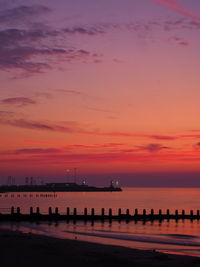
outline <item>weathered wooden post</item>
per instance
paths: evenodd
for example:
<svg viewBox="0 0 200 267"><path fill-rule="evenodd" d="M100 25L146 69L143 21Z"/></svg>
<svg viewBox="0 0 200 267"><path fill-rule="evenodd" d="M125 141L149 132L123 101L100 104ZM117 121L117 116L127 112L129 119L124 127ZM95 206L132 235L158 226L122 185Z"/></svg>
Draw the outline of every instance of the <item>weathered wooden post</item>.
<svg viewBox="0 0 200 267"><path fill-rule="evenodd" d="M166 214L169 219L170 213L169 209L168 208Z"/></svg>
<svg viewBox="0 0 200 267"><path fill-rule="evenodd" d="M101 210L101 216L104 217L105 215L105 209L103 207Z"/></svg>
<svg viewBox="0 0 200 267"><path fill-rule="evenodd" d="M118 209L118 215L120 219L121 216L121 208Z"/></svg>
<svg viewBox="0 0 200 267"><path fill-rule="evenodd" d="M59 215L59 211L57 206L55 209L55 214L58 215Z"/></svg>
<svg viewBox="0 0 200 267"><path fill-rule="evenodd" d="M159 217L162 217L162 211L163 210L159 209Z"/></svg>
<svg viewBox="0 0 200 267"><path fill-rule="evenodd" d="M40 213L40 208L38 206L36 209L36 214L39 215Z"/></svg>
<svg viewBox="0 0 200 267"><path fill-rule="evenodd" d="M185 210L182 210L182 216L184 219L185 215Z"/></svg>
<svg viewBox="0 0 200 267"><path fill-rule="evenodd" d="M138 209L135 209L135 211L134 216L138 216Z"/></svg>
<svg viewBox="0 0 200 267"><path fill-rule="evenodd" d="M87 208L84 208L84 216L87 217Z"/></svg>
<svg viewBox="0 0 200 267"><path fill-rule="evenodd" d="M91 210L91 216L94 217L95 215L95 211L93 207Z"/></svg>
<svg viewBox="0 0 200 267"><path fill-rule="evenodd" d="M200 211L198 209L197 211L197 215L198 219L200 215Z"/></svg>
<svg viewBox="0 0 200 267"><path fill-rule="evenodd" d="M33 215L33 207L30 207L30 215Z"/></svg>
<svg viewBox="0 0 200 267"><path fill-rule="evenodd" d="M112 218L112 210L113 209L109 208L109 217Z"/></svg>
<svg viewBox="0 0 200 267"><path fill-rule="evenodd" d="M145 218L146 214L146 209L143 209L143 215Z"/></svg>
<svg viewBox="0 0 200 267"><path fill-rule="evenodd" d="M178 210L175 210L175 217L178 217Z"/></svg>
<svg viewBox="0 0 200 267"><path fill-rule="evenodd" d="M48 210L49 216L53 215L52 214L52 208L50 206Z"/></svg>
<svg viewBox="0 0 200 267"><path fill-rule="evenodd" d="M193 217L193 210L190 210L190 216Z"/></svg>
<svg viewBox="0 0 200 267"><path fill-rule="evenodd" d="M14 213L14 207L12 205L11 210L11 215L15 214Z"/></svg>
<svg viewBox="0 0 200 267"><path fill-rule="evenodd" d="M74 213L73 214L75 218L77 215L77 210L78 209L74 208Z"/></svg>
<svg viewBox="0 0 200 267"><path fill-rule="evenodd" d="M154 215L154 209L151 209L150 214L153 218Z"/></svg>
<svg viewBox="0 0 200 267"><path fill-rule="evenodd" d="M70 216L70 209L71 208L67 207L67 216Z"/></svg>
<svg viewBox="0 0 200 267"><path fill-rule="evenodd" d="M126 209L126 216L130 216L130 213L129 209Z"/></svg>
<svg viewBox="0 0 200 267"><path fill-rule="evenodd" d="M21 214L20 209L20 207L17 207L17 213L18 215Z"/></svg>

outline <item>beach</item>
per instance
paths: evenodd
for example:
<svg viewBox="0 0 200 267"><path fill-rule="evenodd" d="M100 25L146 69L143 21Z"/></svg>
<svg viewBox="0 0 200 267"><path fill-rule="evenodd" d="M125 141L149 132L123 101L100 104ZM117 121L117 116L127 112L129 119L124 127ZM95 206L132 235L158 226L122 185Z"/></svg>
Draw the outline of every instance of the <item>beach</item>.
<svg viewBox="0 0 200 267"><path fill-rule="evenodd" d="M39 235L35 235L30 233L26 234L16 231L4 230L0 230L0 265L3 267L23 267L27 266L32 267L49 266L47 267L60 266L77 267L81 266L84 267L97 266L102 267L113 266L117 267L128 266L147 266L151 267L156 266L165 267L169 266L173 267L182 266L196 266L200 265L200 258L185 256L165 254L155 251L139 250L116 246L105 245L80 241L76 239L74 240L61 239Z"/></svg>

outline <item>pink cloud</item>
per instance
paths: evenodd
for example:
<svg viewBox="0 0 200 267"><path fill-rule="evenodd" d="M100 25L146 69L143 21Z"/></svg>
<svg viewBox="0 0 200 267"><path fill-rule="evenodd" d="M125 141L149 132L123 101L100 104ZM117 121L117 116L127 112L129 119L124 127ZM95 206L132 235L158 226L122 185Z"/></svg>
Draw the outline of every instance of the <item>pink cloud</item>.
<svg viewBox="0 0 200 267"><path fill-rule="evenodd" d="M98 112L109 113L113 113L111 110L99 108L91 107L85 107L89 110Z"/></svg>
<svg viewBox="0 0 200 267"><path fill-rule="evenodd" d="M84 95L85 97L85 94L83 92L75 90L67 89L55 89L55 91L64 93L68 94L77 95Z"/></svg>
<svg viewBox="0 0 200 267"><path fill-rule="evenodd" d="M188 11L185 7L178 2L178 0L151 0L157 3L174 11L177 13L189 18L193 20L193 21L200 22L200 17L196 14L193 12Z"/></svg>
<svg viewBox="0 0 200 267"><path fill-rule="evenodd" d="M71 134L79 134L91 136L95 136L118 137L125 137L129 138L130 137L150 139L156 140L160 140L171 141L189 139L196 139L200 138L200 134L186 134L172 135L152 134L148 134L129 132L114 132L116 131L110 132L102 131L98 129L88 128L88 126L75 121L58 122L38 121L34 121L26 119L19 118L15 118L15 116L8 117L8 114L4 112L0 112L0 124L4 125L8 125L25 129L40 130L56 132L61 132Z"/></svg>
<svg viewBox="0 0 200 267"><path fill-rule="evenodd" d="M22 106L36 104L36 101L30 98L24 97L15 97L11 98L8 98L2 99L0 103L2 104L9 105L13 105Z"/></svg>

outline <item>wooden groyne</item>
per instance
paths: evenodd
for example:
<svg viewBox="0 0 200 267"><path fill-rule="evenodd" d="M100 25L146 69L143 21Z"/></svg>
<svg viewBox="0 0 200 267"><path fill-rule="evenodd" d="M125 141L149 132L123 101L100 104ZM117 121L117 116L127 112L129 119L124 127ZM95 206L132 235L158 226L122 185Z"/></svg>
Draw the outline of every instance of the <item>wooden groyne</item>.
<svg viewBox="0 0 200 267"><path fill-rule="evenodd" d="M48 221L55 220L53 221L66 220L106 220L113 221L111 220L140 221L149 221L160 220L158 221L167 220L200 220L200 211L198 210L195 211L191 210L187 214L184 209L181 212L177 210L172 214L168 208L165 212L160 209L156 212L152 208L148 213L145 208L141 213L137 208L131 212L130 209L126 209L125 214L119 207L117 214L114 214L112 209L105 210L105 208L102 208L100 214L96 213L94 208L90 209L85 208L82 213L78 213L77 208L71 209L68 206L65 213L60 213L58 208L53 209L51 206L46 213L41 213L39 207L35 208L31 207L28 214L22 214L20 207L15 208L13 206L9 209L5 209L2 213L2 209L0 209L0 221Z"/></svg>

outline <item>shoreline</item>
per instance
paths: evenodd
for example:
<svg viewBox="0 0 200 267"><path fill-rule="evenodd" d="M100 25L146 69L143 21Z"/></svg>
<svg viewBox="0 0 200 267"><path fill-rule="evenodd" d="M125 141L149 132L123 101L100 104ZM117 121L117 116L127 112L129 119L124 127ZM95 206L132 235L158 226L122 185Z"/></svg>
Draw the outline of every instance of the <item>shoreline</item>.
<svg viewBox="0 0 200 267"><path fill-rule="evenodd" d="M18 231L4 230L0 228L0 261L2 267L13 267L17 266L24 267L46 266L51 267L55 266L82 267L98 266L101 267L112 267L133 266L166 267L170 265L170 267L184 266L195 266L200 265L200 258L196 257L163 253L155 251L133 249L125 247L92 243L85 241L65 239L62 239L33 234L25 234Z"/></svg>

